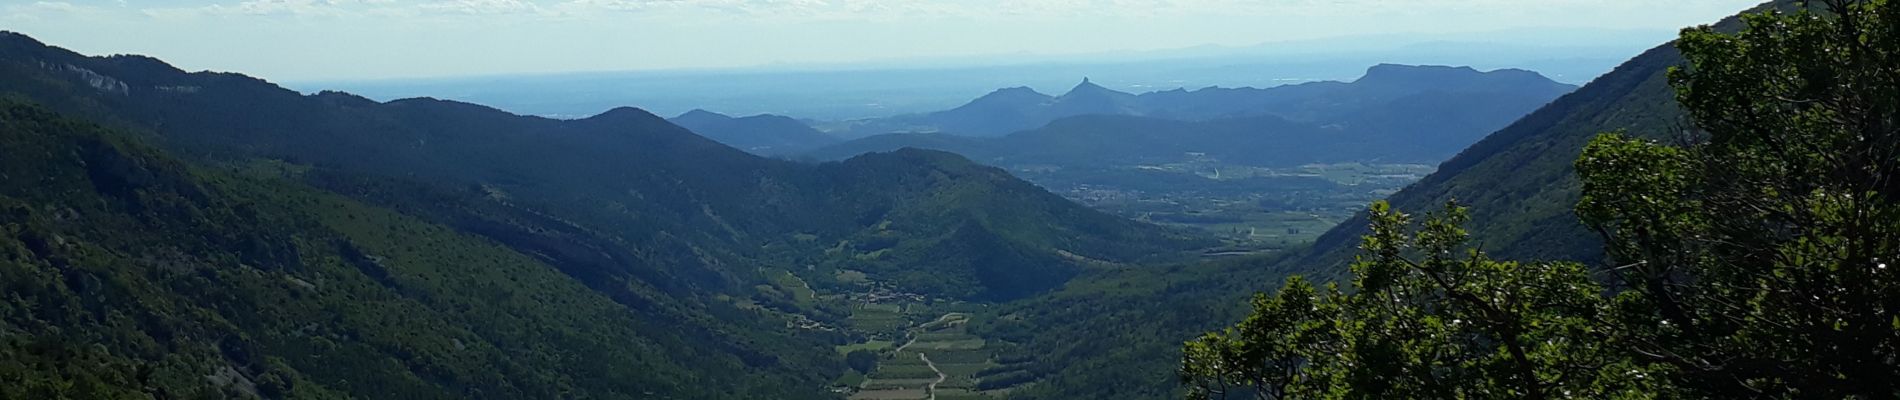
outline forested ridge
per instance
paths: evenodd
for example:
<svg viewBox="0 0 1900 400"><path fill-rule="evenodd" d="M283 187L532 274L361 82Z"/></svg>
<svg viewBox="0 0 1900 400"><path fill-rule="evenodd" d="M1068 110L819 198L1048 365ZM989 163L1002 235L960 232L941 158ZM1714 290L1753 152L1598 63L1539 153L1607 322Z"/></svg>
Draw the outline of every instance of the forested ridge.
<svg viewBox="0 0 1900 400"><path fill-rule="evenodd" d="M763 158L721 144L634 107L568 120L516 115L479 105L432 99L376 101L341 92L302 94L238 73L185 72L148 56L84 56L16 34L0 33L0 274L0 398L839 398L862 394L958 399L1359 398L1891 398L1900 395L1900 298L1892 260L1900 250L1897 134L1900 18L1890 0L1776 1L1710 26L1695 27L1475 143L1428 175L1308 244L1237 258L1202 257L1223 243L1203 233L1146 224L1084 207L1001 170L946 152L905 148L815 164ZM1247 143L1262 164L1314 161L1270 143L1313 139L1281 115L1173 121L1126 115L1072 117L1014 136L1127 159L1229 143L1204 137L1284 124L1288 131ZM1064 108L1131 108L1138 98L1085 84ZM988 151L1005 140L924 135L889 139ZM1048 97L1007 89L987 99L1038 105ZM1405 112L1427 112L1440 104L1412 98ZM1049 159L1074 156L1028 148L1009 151ZM1379 138L1327 137L1343 149ZM1366 123L1403 126L1403 118L1373 116ZM1127 140L1095 144L1075 131ZM1405 142L1365 148L1399 155Z"/></svg>
<svg viewBox="0 0 1900 400"><path fill-rule="evenodd" d="M7 360L23 385L8 385L8 397L89 398L112 396L506 398L829 398L843 358L829 347L862 339L836 329L844 316L785 304L782 291L769 285L788 272L822 283L847 270L897 289L948 299L1005 300L1058 287L1088 264L1173 258L1206 242L1201 237L1112 217L1066 201L1002 172L943 153L904 151L815 166L764 159L712 142L639 109L621 108L576 121L517 116L482 106L429 99L377 102L343 93L299 94L245 75L183 71L141 56L87 57L8 32L0 35L0 91L9 101L7 195L13 271ZM33 179L57 179L72 186L43 186Z"/></svg>
<svg viewBox="0 0 1900 400"><path fill-rule="evenodd" d="M1 303L5 337L4 398L220 398L251 395L273 398L344 398L369 395L413 398L518 397L632 398L663 389L681 397L819 396L815 385L795 383L823 376L804 372L824 358L799 352L811 344L794 338L752 337L757 342L723 349L704 345L743 341L701 337L753 330L736 325L670 326L689 307L670 301L632 312L530 257L484 239L308 188L269 174L190 167L118 133L15 102L0 107L0 125L9 154L0 173L7 216L3 247L8 302ZM694 385L700 367L750 376L731 385Z"/></svg>

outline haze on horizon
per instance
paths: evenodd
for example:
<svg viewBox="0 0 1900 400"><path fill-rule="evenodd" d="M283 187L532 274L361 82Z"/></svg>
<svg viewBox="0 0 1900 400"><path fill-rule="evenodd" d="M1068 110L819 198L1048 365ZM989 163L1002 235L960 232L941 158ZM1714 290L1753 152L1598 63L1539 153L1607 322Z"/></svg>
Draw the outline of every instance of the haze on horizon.
<svg viewBox="0 0 1900 400"><path fill-rule="evenodd" d="M1043 1L949 0L0 0L0 29L22 32L81 52L146 54L166 59L187 70L235 71L282 81L352 80L578 72L911 62L957 58L1002 59L1253 44L1354 36L1452 36L1483 32L1581 29L1630 32L1629 40L1665 41L1680 27L1710 21L1759 2L1755 0L1685 0L1666 2L1630 0L1049 0Z"/></svg>

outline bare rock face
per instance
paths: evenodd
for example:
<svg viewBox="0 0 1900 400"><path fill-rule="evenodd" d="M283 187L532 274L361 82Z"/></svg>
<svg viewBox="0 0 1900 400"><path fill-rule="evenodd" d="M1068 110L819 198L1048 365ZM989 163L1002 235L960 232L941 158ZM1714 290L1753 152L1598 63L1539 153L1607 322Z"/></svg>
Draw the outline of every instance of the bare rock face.
<svg viewBox="0 0 1900 400"><path fill-rule="evenodd" d="M75 75L80 81L99 91L124 95L129 95L129 85L113 77L98 73L92 70L68 64L53 65L42 62L42 66L52 70Z"/></svg>

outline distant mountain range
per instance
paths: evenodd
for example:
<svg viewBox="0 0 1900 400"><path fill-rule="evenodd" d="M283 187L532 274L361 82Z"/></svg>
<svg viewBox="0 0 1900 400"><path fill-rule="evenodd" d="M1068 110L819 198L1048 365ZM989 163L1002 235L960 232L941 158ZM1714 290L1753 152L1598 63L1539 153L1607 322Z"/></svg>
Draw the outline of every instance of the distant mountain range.
<svg viewBox="0 0 1900 400"><path fill-rule="evenodd" d="M1176 90L1135 95L1106 89L1086 81L1065 95L1050 97L1025 88L1002 89L954 110L856 123L851 129L900 130L899 125L927 132L876 135L826 147L804 154L811 159L830 160L909 147L951 151L991 165L1047 164L1060 166L1117 165L1172 162L1192 157L1214 157L1226 163L1271 167L1336 162L1436 163L1525 114L1574 89L1525 70L1481 72L1468 68L1378 65L1356 82L1320 82L1264 89L1226 89Z"/></svg>
<svg viewBox="0 0 1900 400"><path fill-rule="evenodd" d="M1000 89L950 110L866 120L811 122L770 114L738 118L704 110L691 111L668 120L721 143L759 155L816 160L840 160L861 154L911 147L951 151L991 165L1042 163L1062 165L1171 161L1189 154L1211 154L1227 161L1268 167L1320 162L1436 163L1491 131L1574 88L1530 71L1511 69L1482 72L1466 67L1383 65L1373 66L1354 82L1317 82L1268 88L1209 88L1133 94L1109 89L1087 79L1061 96L1050 96L1026 87Z"/></svg>
<svg viewBox="0 0 1900 400"><path fill-rule="evenodd" d="M1371 67L1363 77L1353 82L1317 82L1268 88L1205 88L1191 91L1182 89L1146 93L1137 95L1108 89L1086 79L1065 94L1053 97L1025 87L1001 89L951 110L841 123L829 132L840 137L853 138L895 133L941 133L959 136L994 137L1040 127L1059 119L1087 115L1120 115L1191 121L1271 115L1294 121L1321 124L1354 122L1355 114L1373 112L1382 107L1420 103L1450 103L1499 97L1515 101L1543 98L1547 100L1576 89L1533 72L1513 69L1482 72L1466 67L1382 65Z"/></svg>
<svg viewBox="0 0 1900 400"><path fill-rule="evenodd" d="M1028 86L1050 93L1071 87L1082 75L1112 89L1138 92L1179 87L1266 87L1299 82L1354 79L1367 66L1379 63L1423 65L1470 65L1480 69L1523 68L1536 71L1564 83L1583 84L1657 42L1674 37L1674 28L1615 29L1540 27L1436 34L1417 32L1307 40L1273 41L1236 47L1208 46L1180 49L1057 56L1016 53L969 57L890 60L827 65L778 65L733 69L596 72L328 82L292 82L289 86L300 91L343 90L380 100L430 96L489 105L518 114L577 119L615 106L636 105L661 115L677 115L697 108L734 115L774 114L821 120L848 120L938 111L953 108L994 88Z"/></svg>

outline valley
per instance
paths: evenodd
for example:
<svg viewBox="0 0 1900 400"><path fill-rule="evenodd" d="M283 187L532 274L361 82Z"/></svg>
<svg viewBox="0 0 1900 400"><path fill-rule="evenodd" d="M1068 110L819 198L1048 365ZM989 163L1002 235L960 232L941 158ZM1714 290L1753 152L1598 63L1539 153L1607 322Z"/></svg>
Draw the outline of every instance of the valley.
<svg viewBox="0 0 1900 400"><path fill-rule="evenodd" d="M1084 205L1127 218L1167 226L1177 226L1206 232L1222 239L1223 245L1202 251L1203 256L1235 256L1295 248L1312 242L1321 234L1363 210L1363 205L1392 194L1430 173L1434 167L1421 164L1315 164L1284 168L1272 168L1226 164L1205 156L1190 156L1189 161L1157 165L1140 165L1097 168L1017 167L1010 170L1015 174Z"/></svg>
<svg viewBox="0 0 1900 400"><path fill-rule="evenodd" d="M699 111L670 121L632 107L567 121L516 115L478 105L424 98L379 102L341 92L301 94L243 75L185 72L155 59L135 56L89 57L14 34L0 34L0 91L33 101L52 115L85 115L107 122L94 133L47 136L48 145L86 148L94 136L146 144L150 161L217 173L180 179L219 188L231 179L285 187L297 196L261 199L248 190L175 189L185 198L256 203L268 211L231 211L290 220L320 219L329 225L291 224L282 232L239 233L241 238L187 238L186 247L242 246L235 259L211 253L202 268L231 274L269 261L286 269L255 273L307 290L340 280L375 284L358 293L429 305L409 317L475 321L500 333L534 329L515 319L493 319L466 290L480 286L509 298L549 298L548 290L581 292L592 314L626 312L641 323L593 327L576 347L610 339L667 349L591 354L602 363L671 367L669 375L574 381L585 390L616 393L656 391L697 398L1001 399L1058 389L1067 366L1050 359L1041 338L1011 330L1044 322L1021 308L1119 274L1215 259L1243 263L1300 249L1374 200L1429 174L1445 149L1366 146L1385 136L1477 137L1466 124L1509 120L1511 109L1490 110L1407 131L1315 123L1353 113L1438 113L1408 108L1422 89L1372 90L1415 73L1456 75L1466 83L1532 79L1535 96L1554 96L1569 88L1516 70L1492 75L1466 69L1381 66L1364 85L1329 83L1305 87L1368 94L1351 107L1318 106L1314 95L1289 96L1298 116L1258 115L1196 120L1101 114L1073 107L1133 96L1084 85L1065 98L1047 125L995 137L938 136L946 146L914 146L901 134L837 142L789 117L731 117ZM341 321L321 340L362 352L353 359L403 372L402 386L421 397L454 397L480 393L545 393L587 370L475 368L468 360L448 362L435 340L425 352L410 347L428 333L412 325L370 325L394 315L379 308ZM312 393L362 393L367 387L322 368L322 351L275 339L215 375L282 380ZM401 232L495 246L487 257L538 272L533 281L498 281L420 260L458 260L453 247L400 246L408 239L357 239L332 246L334 230L369 238ZM125 232L52 224L20 239L31 249L52 237L85 237L114 252L147 252ZM135 171L75 173L77 196L123 198L124 187L157 179ZM201 220L183 209L136 203L96 212L148 219L142 235ZM303 338L312 329L248 314L242 304L208 311L262 336ZM14 252L18 274L44 274L70 264L64 252L41 250ZM525 339L457 337L447 348L474 346L486 357L527 349ZM352 303L327 297L282 299L313 318L327 318ZM195 393L251 390L236 378L178 387ZM308 197L359 208L350 214L309 216ZM207 293L260 290L249 280L215 280ZM6 182L29 208L50 204L18 181ZM304 257L340 260L316 275L296 268ZM121 364L155 363L149 354L108 349ZM181 285L147 289L161 298L193 299ZM72 279L35 295L68 302ZM37 338L61 338L61 331L7 322ZM714 377L743 379L743 385L678 387ZM122 344L165 333L134 329L112 340ZM398 226L361 226L365 215L410 221ZM93 263L96 275L138 273L109 263ZM758 157L707 137L755 152L794 153L792 160ZM68 165L78 170L118 164L111 157ZM29 176L32 165L13 165L0 178ZM298 237L294 250L272 246ZM209 367L176 366L171 374ZM1146 291L1120 284L1107 290ZM47 155L34 162L67 162Z"/></svg>
<svg viewBox="0 0 1900 400"><path fill-rule="evenodd" d="M242 72L192 71L206 53L90 55L105 38L50 44L39 36L0 30L0 399L570 399L996 400L1313 398L1528 399L1892 398L1900 388L1900 276L1887 267L1900 244L1900 66L1900 5L1876 0L1774 1L1641 52L1594 80L1603 49L1571 44L1471 50L1454 43L1411 43L1401 50L1220 48L1152 50L1119 62L1064 48L1038 63L917 67L960 49L915 48L917 59L834 69L775 66L396 79L360 84L376 94L297 90ZM581 32L597 23L780 24L729 36L798 45L733 47L732 38L646 33L561 43L496 41L482 52L528 61L580 49L607 60L623 41L717 60L734 51L763 60L843 50L823 26L875 14L882 30L917 22L953 45L967 23L1049 12L1053 4L1002 5L946 23L926 14L971 7L965 3L714 2L244 2L177 0L204 7L145 15L149 20L268 21L299 29L364 18L512 32L535 21ZM1219 18L1156 13L1118 2L1141 11L1144 29ZM1594 8L1571 4L1485 4L1529 17L1532 8ZM1361 43L1364 39L1290 40L1282 46ZM1021 46L1047 46L1064 35L1023 35ZM263 44L290 31L219 39ZM0 9L18 14L57 7L44 2ZM73 18L109 13L90 5L69 7ZM723 17L672 20L709 6ZM1498 16L1464 10L1461 26ZM1354 19L1356 30L1397 29ZM330 52L380 44L339 42ZM395 42L439 43L419 34Z"/></svg>
<svg viewBox="0 0 1900 400"><path fill-rule="evenodd" d="M1488 71L1457 67L1381 64L1370 67L1356 80L1311 82L1267 88L1207 88L1134 94L1109 89L1086 79L1062 95L1047 95L1022 87L1001 89L949 110L872 119L813 123L837 138L789 145L813 134L805 127L766 128L786 122L784 117L761 116L749 125L749 136L721 139L736 146L769 141L782 143L772 148L805 147L801 153L760 153L820 162L907 148L942 150L1002 169L1069 199L1124 218L1192 230L1219 238L1222 243L1201 250L1204 255L1231 256L1298 248L1378 200L1433 172L1434 166L1474 141L1575 88L1528 71L1511 69ZM706 119L706 112L695 112L674 119L685 124ZM733 128L708 126L708 132L729 132Z"/></svg>
<svg viewBox="0 0 1900 400"><path fill-rule="evenodd" d="M862 400L969 399L1001 399L1012 387L1027 382L1019 379L1027 358L1006 356L1000 351L1008 346L971 333L968 324L973 317L989 313L996 306L992 303L958 301L890 290L889 285L865 280L861 272L845 271L835 278L855 289L840 293L814 293L803 280L786 272L759 289L766 296L758 300L740 300L747 307L763 310L758 304L789 302L790 306L771 309L787 320L793 328L843 333L834 349L847 360L847 368L832 385L832 391ZM807 313L827 313L819 310L836 310L844 316L832 321L813 321Z"/></svg>
<svg viewBox="0 0 1900 400"><path fill-rule="evenodd" d="M854 386L849 384L855 377L849 374L839 382L854 391L849 399L880 400L938 399L955 400L987 399L1002 395L1004 391L982 389L978 385L976 375L998 365L985 340L966 331L969 314L947 313L936 319L910 329L907 341L902 345L881 353L874 369Z"/></svg>

